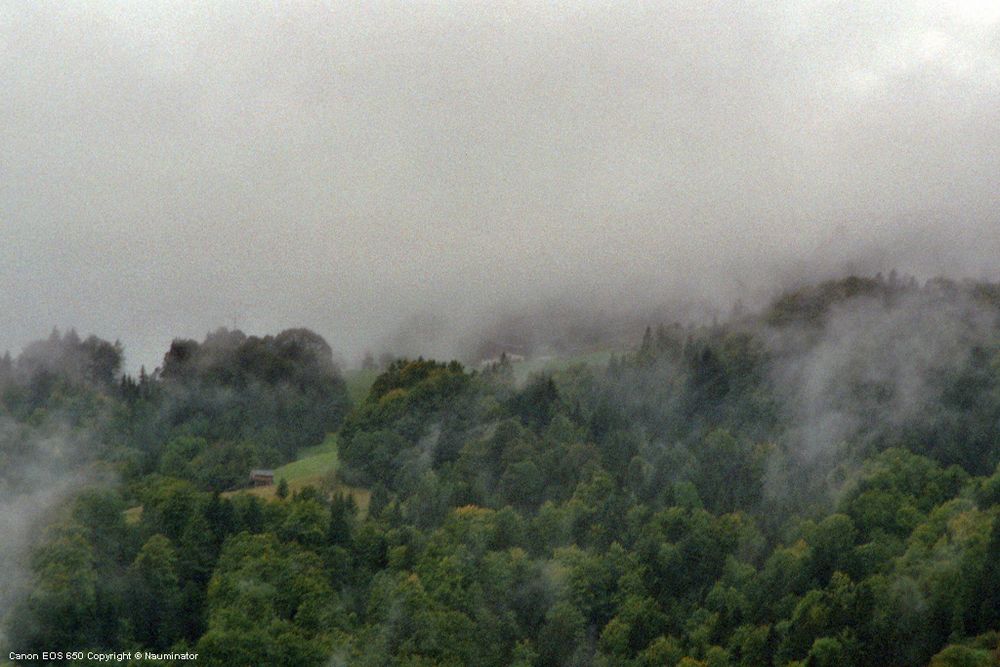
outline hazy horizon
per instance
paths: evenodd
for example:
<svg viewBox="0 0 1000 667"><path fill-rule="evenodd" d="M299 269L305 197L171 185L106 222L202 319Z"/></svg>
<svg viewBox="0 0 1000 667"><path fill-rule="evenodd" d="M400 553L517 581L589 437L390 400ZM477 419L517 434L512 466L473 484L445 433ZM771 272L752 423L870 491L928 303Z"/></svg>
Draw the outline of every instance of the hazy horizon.
<svg viewBox="0 0 1000 667"><path fill-rule="evenodd" d="M487 8L464 3L256 6L180 2L126 5L0 2L0 62L8 75L0 106L0 305L8 315L0 329L0 349L18 350L55 326L124 342L130 367L158 365L172 337L198 338L222 325L261 335L296 326L313 328L350 362L386 346L407 327L429 332L429 352L451 354L461 336L502 312L540 312L552 307L620 314L672 304L704 304L725 310L736 298L755 299L806 277L821 278L851 270L998 279L1000 250L1000 7L986 1L817 3L507 4Z"/></svg>

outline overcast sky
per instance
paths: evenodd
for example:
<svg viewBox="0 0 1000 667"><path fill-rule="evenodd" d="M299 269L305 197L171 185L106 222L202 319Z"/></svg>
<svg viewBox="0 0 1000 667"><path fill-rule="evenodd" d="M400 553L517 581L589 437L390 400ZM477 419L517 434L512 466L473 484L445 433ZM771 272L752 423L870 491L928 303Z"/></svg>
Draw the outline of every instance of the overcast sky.
<svg viewBox="0 0 1000 667"><path fill-rule="evenodd" d="M812 272L825 275L846 268L1000 278L1000 4L992 0L941 2L786 2L344 3L156 2L0 2L0 347L13 350L59 326L123 341L134 364L156 365L173 336L200 337L220 324L262 334L300 325L314 328L351 359L383 339L409 315L431 312L467 325L499 306L513 307L568 294L606 304L665 299L678 290L718 303Z"/></svg>

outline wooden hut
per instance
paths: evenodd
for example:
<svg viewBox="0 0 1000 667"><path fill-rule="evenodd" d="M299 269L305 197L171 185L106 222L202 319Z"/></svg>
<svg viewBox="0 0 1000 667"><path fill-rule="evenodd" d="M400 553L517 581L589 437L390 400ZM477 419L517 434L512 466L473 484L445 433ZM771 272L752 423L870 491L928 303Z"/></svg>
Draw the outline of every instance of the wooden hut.
<svg viewBox="0 0 1000 667"><path fill-rule="evenodd" d="M269 486L274 483L274 471L270 469L253 469L250 473L250 481L251 485L256 487Z"/></svg>

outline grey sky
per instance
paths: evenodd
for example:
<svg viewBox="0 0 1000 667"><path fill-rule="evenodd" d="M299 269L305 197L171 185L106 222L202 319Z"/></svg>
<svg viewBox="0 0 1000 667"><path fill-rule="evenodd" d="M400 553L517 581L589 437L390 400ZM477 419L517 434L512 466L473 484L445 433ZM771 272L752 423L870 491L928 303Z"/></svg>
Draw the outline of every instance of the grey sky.
<svg viewBox="0 0 1000 667"><path fill-rule="evenodd" d="M14 350L56 326L123 340L134 363L156 364L172 336L194 336L234 322L253 334L299 325L313 327L350 358L379 343L413 313L436 312L457 328L472 326L500 304L510 308L569 293L600 304L666 300L678 290L721 304L806 273L827 274L847 267L1000 278L1000 6L990 0L939 2L557 3L290 3L279 10L263 3L0 2L0 346Z"/></svg>

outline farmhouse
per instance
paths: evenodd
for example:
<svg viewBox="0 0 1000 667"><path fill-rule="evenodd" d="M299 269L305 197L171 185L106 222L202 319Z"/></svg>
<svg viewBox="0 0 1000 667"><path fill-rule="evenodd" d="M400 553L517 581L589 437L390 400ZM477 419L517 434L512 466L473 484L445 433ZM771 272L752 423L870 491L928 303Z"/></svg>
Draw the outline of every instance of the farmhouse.
<svg viewBox="0 0 1000 667"><path fill-rule="evenodd" d="M270 469L253 469L250 473L250 482L252 486L259 487L272 485L274 482L274 471Z"/></svg>

